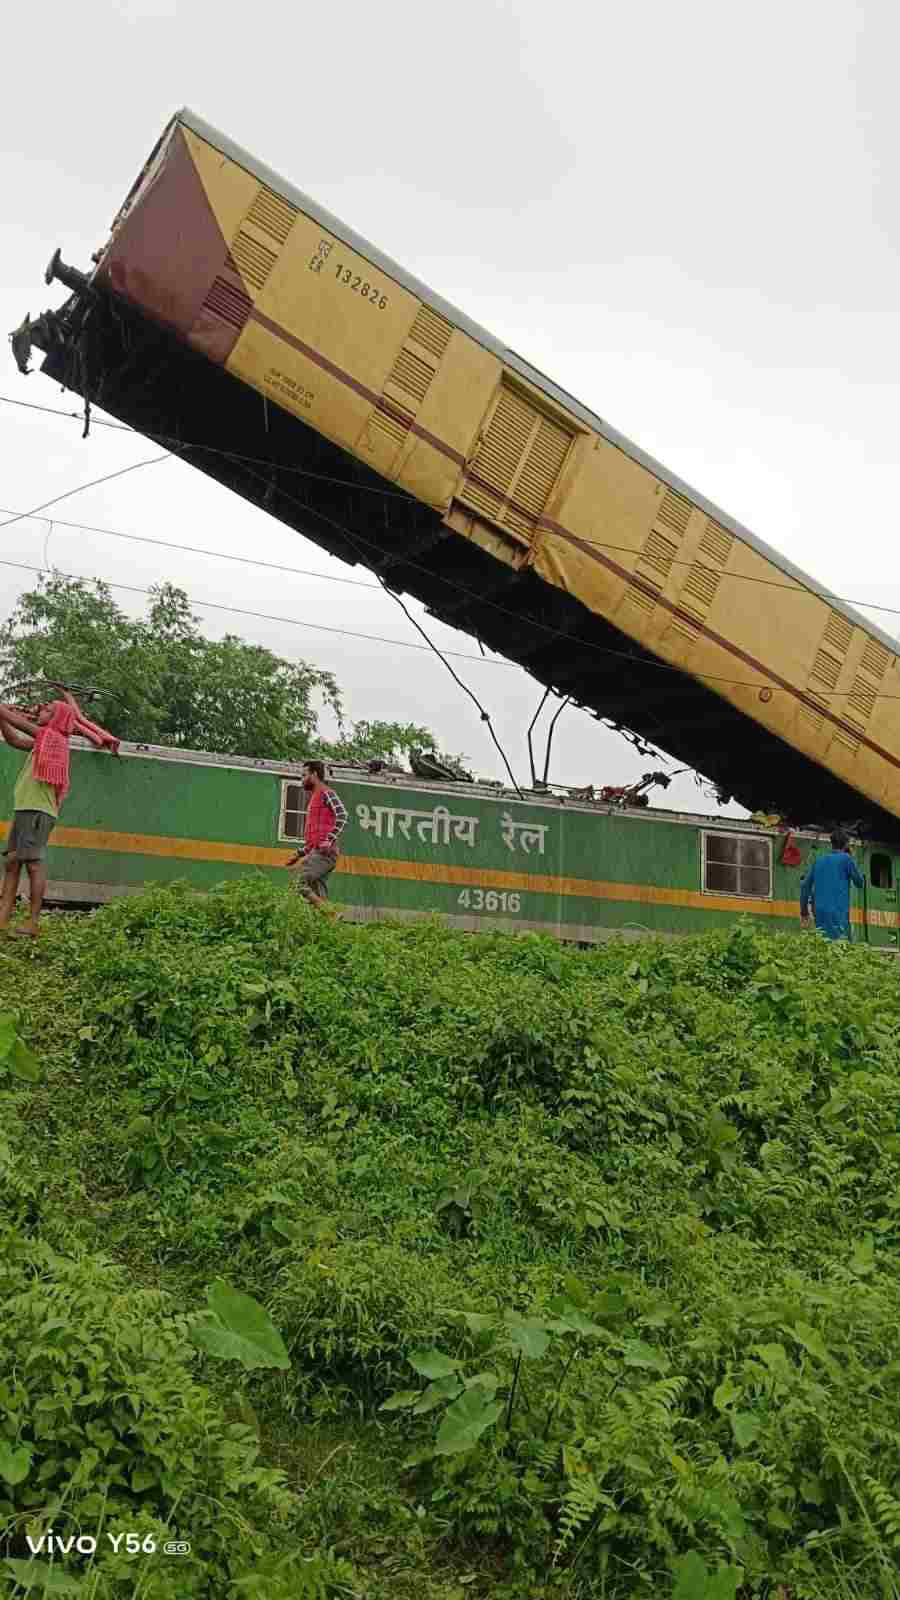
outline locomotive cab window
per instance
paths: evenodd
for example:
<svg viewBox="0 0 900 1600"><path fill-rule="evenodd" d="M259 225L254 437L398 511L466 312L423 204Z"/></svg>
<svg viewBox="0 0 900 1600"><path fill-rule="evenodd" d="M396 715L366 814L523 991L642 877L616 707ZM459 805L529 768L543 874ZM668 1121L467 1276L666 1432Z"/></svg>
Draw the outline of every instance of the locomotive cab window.
<svg viewBox="0 0 900 1600"><path fill-rule="evenodd" d="M772 898L772 843L770 839L742 835L709 832L702 835L702 884L705 893L760 898Z"/></svg>
<svg viewBox="0 0 900 1600"><path fill-rule="evenodd" d="M870 872L872 887L890 890L893 886L893 877L891 857L883 853L874 853L871 858Z"/></svg>
<svg viewBox="0 0 900 1600"><path fill-rule="evenodd" d="M301 783L291 781L282 783L282 793L279 838L292 841L303 839L306 804L306 794Z"/></svg>

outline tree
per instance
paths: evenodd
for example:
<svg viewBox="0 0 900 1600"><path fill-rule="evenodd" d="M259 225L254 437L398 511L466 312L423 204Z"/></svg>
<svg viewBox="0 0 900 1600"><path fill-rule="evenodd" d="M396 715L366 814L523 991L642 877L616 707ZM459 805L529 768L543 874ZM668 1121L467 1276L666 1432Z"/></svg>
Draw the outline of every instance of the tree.
<svg viewBox="0 0 900 1600"><path fill-rule="evenodd" d="M0 632L0 692L5 698L15 684L30 680L59 680L102 688L108 693L90 707L92 717L128 741L169 745L256 758L296 760L315 754L344 760L397 759L414 745L433 745L430 730L410 724L358 721L347 724L340 690L334 675L303 660L291 662L231 634L216 642L203 637L184 591L167 582L153 589L146 617L132 620L114 602L107 584L51 573L20 598ZM328 708L338 721L339 739L328 741L319 734L317 713Z"/></svg>
<svg viewBox="0 0 900 1600"><path fill-rule="evenodd" d="M378 758L390 763L396 763L413 748L431 748L434 744L434 737L426 728L413 724L399 724L390 722L361 720L353 722L344 731L339 739L328 744L319 741L319 749L331 759L349 761L362 761ZM465 764L467 757L454 757L455 761Z"/></svg>

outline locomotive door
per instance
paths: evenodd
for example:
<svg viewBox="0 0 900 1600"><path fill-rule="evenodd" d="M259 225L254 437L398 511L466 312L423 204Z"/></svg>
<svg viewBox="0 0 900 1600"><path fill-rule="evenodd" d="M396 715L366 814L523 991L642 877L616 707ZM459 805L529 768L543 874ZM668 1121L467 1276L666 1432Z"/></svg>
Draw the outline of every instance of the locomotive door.
<svg viewBox="0 0 900 1600"><path fill-rule="evenodd" d="M898 860L882 847L868 849L863 867L866 883L862 896L865 910L865 939L869 944L897 949L900 942L898 883Z"/></svg>

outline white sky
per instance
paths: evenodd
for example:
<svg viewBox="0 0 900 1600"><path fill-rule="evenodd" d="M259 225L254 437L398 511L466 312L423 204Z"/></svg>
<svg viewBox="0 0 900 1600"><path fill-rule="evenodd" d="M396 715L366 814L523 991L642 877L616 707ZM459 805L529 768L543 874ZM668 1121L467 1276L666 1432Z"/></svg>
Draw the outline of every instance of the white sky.
<svg viewBox="0 0 900 1600"><path fill-rule="evenodd" d="M0 170L0 321L6 331L65 296L41 281L53 248L82 268L105 239L109 223L172 111L187 103L549 374L699 490L844 597L900 608L900 563L893 530L900 475L897 450L900 214L894 170L900 130L896 76L900 20L886 0L763 0L744 8L714 0L632 0L628 6L458 0L448 8L388 0L291 7L264 0L234 9L210 0L48 0L36 11L17 7L5 18ZM500 763L473 707L433 658L296 626L204 611L202 600L405 640L417 638L391 599L376 592L137 545L56 525L22 520L4 531L2 559L145 586L166 577L186 587L210 636L228 631L335 671L354 717L424 720L482 776L500 776ZM186 466L169 460L63 502L59 518L369 581ZM19 511L155 451L147 442L97 427L83 444L79 424L0 404L0 506ZM572 709L558 722L552 775L560 781L627 782L649 763ZM475 662L454 663L490 709L518 776L526 776L525 730L542 691L514 667ZM0 395L73 410L76 403L37 375L21 380L7 346L0 359ZM35 578L0 565L0 615ZM703 807L688 777L675 783L664 803ZM440 644L476 655L474 641L428 621ZM141 610L141 596L116 593L126 610ZM870 612L890 632L897 619Z"/></svg>

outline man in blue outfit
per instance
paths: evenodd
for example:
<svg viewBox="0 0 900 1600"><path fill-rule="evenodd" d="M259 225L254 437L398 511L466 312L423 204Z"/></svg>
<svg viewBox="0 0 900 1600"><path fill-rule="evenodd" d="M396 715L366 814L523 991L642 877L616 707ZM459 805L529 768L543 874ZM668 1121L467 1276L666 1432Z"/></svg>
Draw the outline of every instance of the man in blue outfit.
<svg viewBox="0 0 900 1600"><path fill-rule="evenodd" d="M811 901L817 929L831 940L850 939L850 902L849 887L851 882L858 888L864 887L864 879L850 856L850 844L846 834L839 830L831 835L831 851L814 859L800 885L800 912L802 925L808 926Z"/></svg>

